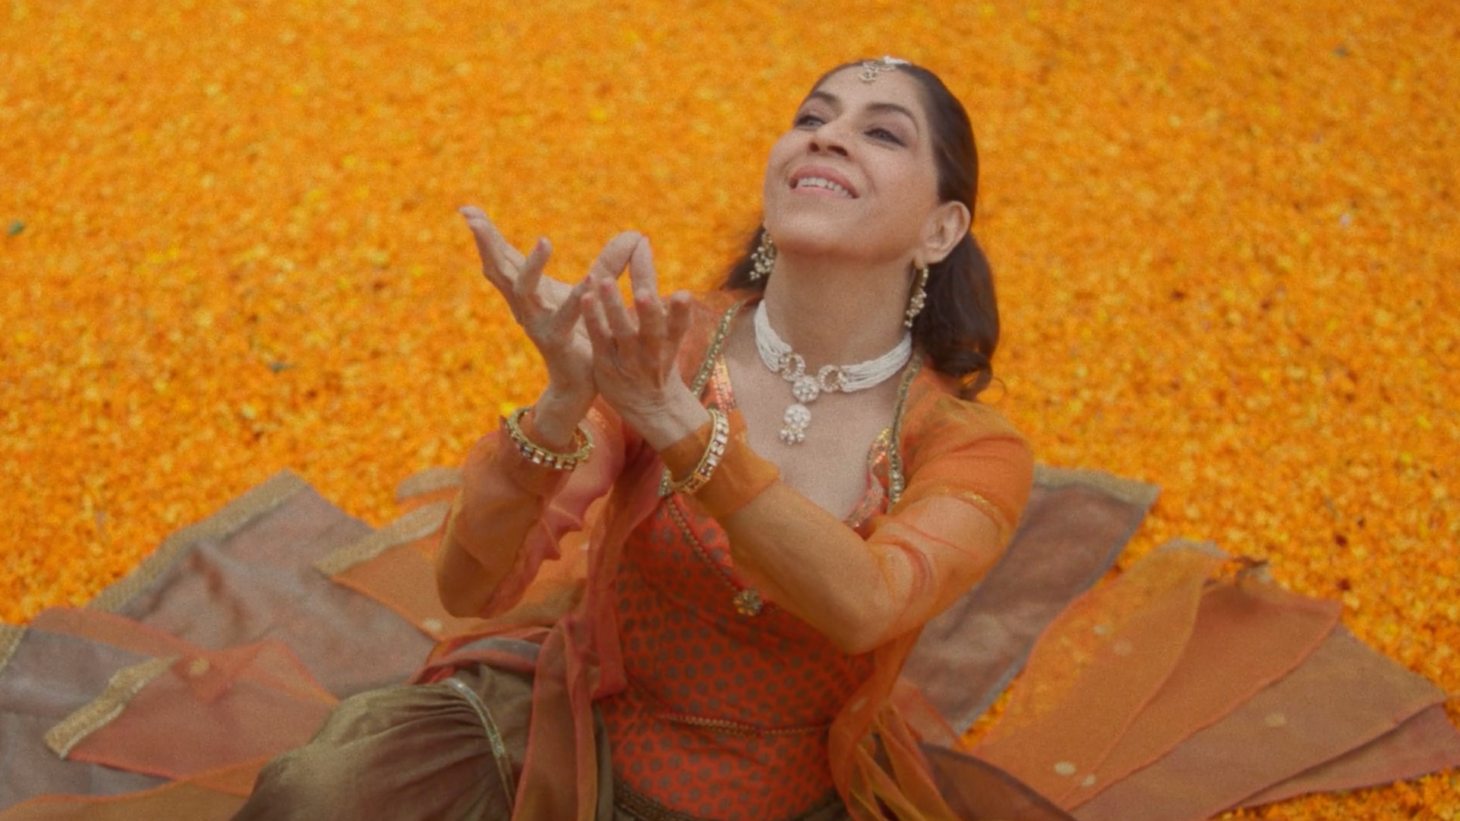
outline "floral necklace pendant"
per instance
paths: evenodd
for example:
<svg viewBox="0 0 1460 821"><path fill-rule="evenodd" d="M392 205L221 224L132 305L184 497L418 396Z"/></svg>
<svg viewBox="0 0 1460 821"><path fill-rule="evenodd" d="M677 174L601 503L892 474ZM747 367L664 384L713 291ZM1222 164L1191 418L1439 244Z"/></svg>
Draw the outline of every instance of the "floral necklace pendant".
<svg viewBox="0 0 1460 821"><path fill-rule="evenodd" d="M771 327L762 301L756 310L754 318L755 337L758 353L765 366L791 384L792 402L783 414L783 425L779 432L780 441L789 446L805 442L811 416L809 405L823 393L851 392L870 388L888 379L910 360L912 352L911 335L905 333L899 343L881 357L852 365L824 365L813 375L809 373L805 359L780 338Z"/></svg>

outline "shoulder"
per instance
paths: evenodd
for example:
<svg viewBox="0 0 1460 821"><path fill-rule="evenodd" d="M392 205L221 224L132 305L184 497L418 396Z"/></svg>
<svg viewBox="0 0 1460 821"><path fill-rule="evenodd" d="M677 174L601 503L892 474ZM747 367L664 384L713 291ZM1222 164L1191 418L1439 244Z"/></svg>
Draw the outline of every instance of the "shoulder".
<svg viewBox="0 0 1460 821"><path fill-rule="evenodd" d="M738 290L716 290L694 294L694 318L695 328L706 334L712 334L730 311L755 296L753 292Z"/></svg>
<svg viewBox="0 0 1460 821"><path fill-rule="evenodd" d="M925 368L911 384L903 416L899 443L908 485L903 502L934 496L949 496L975 500L998 520L1002 530L1009 530L1018 520L1033 485L1034 455L1028 442L1001 412L985 404L958 397L954 380Z"/></svg>
<svg viewBox="0 0 1460 821"><path fill-rule="evenodd" d="M900 443L905 457L910 464L919 461L917 454L928 455L982 440L1005 440L1018 443L1025 452L1029 450L1028 443L1011 422L999 411L983 403L958 397L956 381L924 365L910 386L903 413Z"/></svg>
<svg viewBox="0 0 1460 821"><path fill-rule="evenodd" d="M723 333L732 311L754 295L749 292L734 290L718 290L695 294L691 324L680 350L680 365L687 381L708 357L716 341Z"/></svg>

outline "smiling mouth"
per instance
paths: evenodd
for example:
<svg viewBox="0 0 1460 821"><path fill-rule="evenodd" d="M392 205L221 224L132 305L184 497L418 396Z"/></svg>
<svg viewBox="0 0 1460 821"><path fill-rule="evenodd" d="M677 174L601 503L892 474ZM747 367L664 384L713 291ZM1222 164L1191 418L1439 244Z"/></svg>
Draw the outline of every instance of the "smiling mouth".
<svg viewBox="0 0 1460 821"><path fill-rule="evenodd" d="M819 189L848 198L855 198L854 194L844 186L836 182L823 177L813 176L807 176L792 181L792 190L811 189Z"/></svg>

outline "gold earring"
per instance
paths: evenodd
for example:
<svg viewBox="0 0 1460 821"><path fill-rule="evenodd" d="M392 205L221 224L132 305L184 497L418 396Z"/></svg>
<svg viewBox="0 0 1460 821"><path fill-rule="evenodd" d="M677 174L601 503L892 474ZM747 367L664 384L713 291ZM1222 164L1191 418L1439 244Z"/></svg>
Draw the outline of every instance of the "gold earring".
<svg viewBox="0 0 1460 821"><path fill-rule="evenodd" d="M753 268L750 274L750 281L760 281L771 273L776 257L777 251L768 233L763 226L758 246L751 256Z"/></svg>
<svg viewBox="0 0 1460 821"><path fill-rule="evenodd" d="M916 279L908 307L905 313L904 328L912 329L915 319L924 308L926 301L926 287L929 275L929 269L926 265L915 267Z"/></svg>

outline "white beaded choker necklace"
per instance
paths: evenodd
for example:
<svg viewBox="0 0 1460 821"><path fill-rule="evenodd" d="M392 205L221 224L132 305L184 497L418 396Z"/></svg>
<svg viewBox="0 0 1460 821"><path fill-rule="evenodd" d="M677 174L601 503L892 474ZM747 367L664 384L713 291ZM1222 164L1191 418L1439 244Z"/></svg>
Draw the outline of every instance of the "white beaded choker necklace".
<svg viewBox="0 0 1460 821"><path fill-rule="evenodd" d="M779 433L781 441L789 445L803 442L812 415L807 406L823 392L850 392L868 389L886 380L898 372L912 357L912 336L906 332L895 347L878 358L853 365L826 365L820 368L815 376L807 375L805 359L780 338L770 326L764 300L755 309L754 326L757 350L766 367L792 383L792 395L796 401L787 408L783 417L783 427Z"/></svg>

